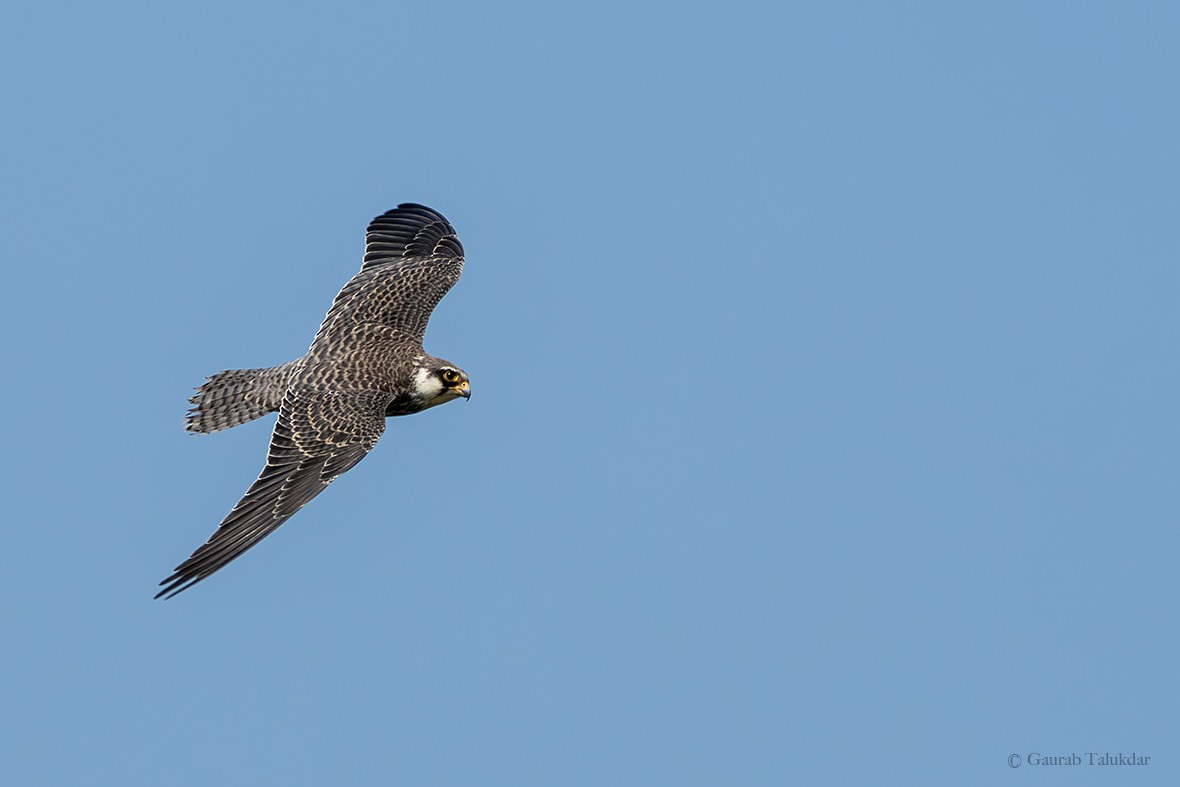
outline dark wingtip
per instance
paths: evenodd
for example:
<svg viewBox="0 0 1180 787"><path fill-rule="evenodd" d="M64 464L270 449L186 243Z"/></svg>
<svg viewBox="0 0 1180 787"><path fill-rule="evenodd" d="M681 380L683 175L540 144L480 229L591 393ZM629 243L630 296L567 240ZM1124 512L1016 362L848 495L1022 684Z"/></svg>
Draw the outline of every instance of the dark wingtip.
<svg viewBox="0 0 1180 787"><path fill-rule="evenodd" d="M166 600L172 597L186 589L199 580L199 577L186 576L176 573L158 583L163 588L153 597L153 601L163 598Z"/></svg>
<svg viewBox="0 0 1180 787"><path fill-rule="evenodd" d="M366 245L363 267L391 259L438 256L463 257L463 249L452 226L442 214L426 206L416 203L400 203L398 207L372 219L366 234Z"/></svg>

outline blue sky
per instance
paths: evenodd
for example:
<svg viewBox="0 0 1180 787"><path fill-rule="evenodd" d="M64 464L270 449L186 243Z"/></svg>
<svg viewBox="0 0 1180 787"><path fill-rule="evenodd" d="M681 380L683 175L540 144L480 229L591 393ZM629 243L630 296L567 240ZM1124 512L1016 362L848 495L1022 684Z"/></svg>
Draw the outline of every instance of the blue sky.
<svg viewBox="0 0 1180 787"><path fill-rule="evenodd" d="M2 768L10 784L450 785L1175 784L1177 780L1176 510L1180 168L1178 8L1165 3L533 4L116 4L26 4L0 19L4 103L1 254L7 263L6 536ZM405 200L432 205L456 225L469 257L464 277L435 313L425 346L471 373L473 399L391 422L377 450L265 542L209 581L166 603L151 600L157 582L208 535L262 466L270 418L211 437L187 436L180 427L190 389L217 370L277 364L302 354L335 292L359 267L363 228L371 217ZM1008 756L1097 752L1151 755L1140 768L1008 766Z"/></svg>

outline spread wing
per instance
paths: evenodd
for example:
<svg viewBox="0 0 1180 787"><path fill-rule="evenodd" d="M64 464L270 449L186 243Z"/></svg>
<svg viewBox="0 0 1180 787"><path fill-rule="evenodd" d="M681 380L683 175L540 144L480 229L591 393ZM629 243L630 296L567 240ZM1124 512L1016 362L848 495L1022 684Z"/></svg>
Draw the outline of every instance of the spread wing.
<svg viewBox="0 0 1180 787"><path fill-rule="evenodd" d="M229 563L276 529L338 476L358 463L373 447L385 428L384 412L391 398L387 392L362 390L323 390L304 387L288 390L283 399L271 440L266 465L258 478L225 518L212 536L160 584L165 587L155 597L174 595L209 576Z"/></svg>
<svg viewBox="0 0 1180 787"><path fill-rule="evenodd" d="M424 206L406 203L374 219L368 227L362 268L337 295L312 345L310 354L314 356L318 348L331 347L349 339L361 324L384 326L403 340L420 345L430 316L436 305L458 280L463 269L463 249L452 226L441 214Z"/></svg>

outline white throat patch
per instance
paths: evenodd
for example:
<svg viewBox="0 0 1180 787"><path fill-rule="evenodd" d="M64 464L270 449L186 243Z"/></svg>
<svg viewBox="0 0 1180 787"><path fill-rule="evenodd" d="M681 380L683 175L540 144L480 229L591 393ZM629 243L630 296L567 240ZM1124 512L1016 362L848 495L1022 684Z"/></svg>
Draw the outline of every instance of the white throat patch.
<svg viewBox="0 0 1180 787"><path fill-rule="evenodd" d="M413 384L415 394L422 399L426 408L441 404L456 398L455 394L446 388L436 374L426 368L419 368L414 371Z"/></svg>

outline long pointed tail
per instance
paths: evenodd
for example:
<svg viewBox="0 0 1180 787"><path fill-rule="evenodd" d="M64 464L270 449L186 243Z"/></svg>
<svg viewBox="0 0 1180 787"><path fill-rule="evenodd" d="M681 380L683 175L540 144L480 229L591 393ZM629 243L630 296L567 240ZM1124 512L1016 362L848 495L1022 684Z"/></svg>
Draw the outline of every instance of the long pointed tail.
<svg viewBox="0 0 1180 787"><path fill-rule="evenodd" d="M194 407L187 412L185 427L187 431L198 433L211 433L238 425L278 410L296 361L271 368L223 371L209 377L189 400Z"/></svg>

